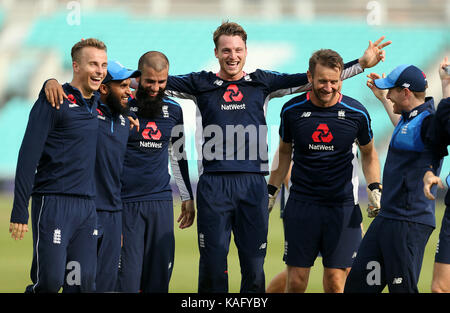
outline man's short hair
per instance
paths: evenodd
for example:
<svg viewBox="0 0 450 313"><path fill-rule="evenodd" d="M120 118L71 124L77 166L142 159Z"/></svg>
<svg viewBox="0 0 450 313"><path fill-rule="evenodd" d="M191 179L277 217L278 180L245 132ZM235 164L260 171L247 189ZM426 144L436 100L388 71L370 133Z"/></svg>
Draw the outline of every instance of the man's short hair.
<svg viewBox="0 0 450 313"><path fill-rule="evenodd" d="M243 28L243 27L236 23L226 21L228 22L223 22L215 31L213 35L213 40L215 44L216 49L217 48L219 37L223 35L232 36L239 36L244 42L246 45L247 35L247 34Z"/></svg>
<svg viewBox="0 0 450 313"><path fill-rule="evenodd" d="M341 71L343 70L344 66L343 60L341 56L335 51L330 49L321 49L313 53L313 54L309 60L309 71L313 77L317 63L327 67L332 68L337 68Z"/></svg>
<svg viewBox="0 0 450 313"><path fill-rule="evenodd" d="M90 38L86 39L82 39L82 40L78 42L72 47L71 52L72 61L74 61L79 62L79 58L81 53L81 50L86 47L93 47L102 50L107 51L106 45L101 41L97 39L93 38Z"/></svg>
<svg viewBox="0 0 450 313"><path fill-rule="evenodd" d="M143 71L143 66L147 66L154 69L155 71L159 72L169 67L169 61L166 55L161 52L157 51L148 51L141 56L138 62L138 70Z"/></svg>

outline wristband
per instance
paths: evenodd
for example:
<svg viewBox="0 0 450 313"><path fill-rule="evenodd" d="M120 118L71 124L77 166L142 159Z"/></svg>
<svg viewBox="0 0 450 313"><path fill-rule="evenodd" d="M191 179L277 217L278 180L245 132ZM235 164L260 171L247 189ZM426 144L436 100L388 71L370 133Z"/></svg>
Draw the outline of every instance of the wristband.
<svg viewBox="0 0 450 313"><path fill-rule="evenodd" d="M376 182L370 184L366 187L371 191L374 191L372 190L376 189L382 190L382 185L380 183Z"/></svg>
<svg viewBox="0 0 450 313"><path fill-rule="evenodd" d="M268 193L271 197L272 196L275 194L278 189L276 186L269 184L267 185Z"/></svg>

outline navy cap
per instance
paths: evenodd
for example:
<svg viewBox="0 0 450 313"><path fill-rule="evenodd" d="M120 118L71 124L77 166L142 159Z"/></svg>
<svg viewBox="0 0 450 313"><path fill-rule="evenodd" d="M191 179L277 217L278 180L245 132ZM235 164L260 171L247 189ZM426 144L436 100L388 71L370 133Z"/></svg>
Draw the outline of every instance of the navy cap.
<svg viewBox="0 0 450 313"><path fill-rule="evenodd" d="M106 83L110 81L121 81L130 78L135 78L140 76L141 72L138 70L133 71L126 68L122 66L119 62L115 61L109 61L108 64L107 70L107 74L102 83Z"/></svg>
<svg viewBox="0 0 450 313"><path fill-rule="evenodd" d="M422 70L413 65L405 65L397 66L386 78L378 79L374 80L375 86L380 89L388 89L396 87L402 87L407 88L412 91L420 92L424 92L427 85L427 81L426 76Z"/></svg>

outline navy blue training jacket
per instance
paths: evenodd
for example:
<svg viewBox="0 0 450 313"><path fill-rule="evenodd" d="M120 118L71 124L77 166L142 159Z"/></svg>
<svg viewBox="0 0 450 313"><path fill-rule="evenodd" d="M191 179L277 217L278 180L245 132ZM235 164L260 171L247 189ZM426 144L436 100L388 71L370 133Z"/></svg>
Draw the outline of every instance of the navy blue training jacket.
<svg viewBox="0 0 450 313"><path fill-rule="evenodd" d="M28 211L29 198L33 194L51 194L72 195L90 197L95 197L95 188L94 173L97 139L98 122L96 109L99 101L99 94L95 93L92 99L87 100L83 98L79 90L67 83L62 86L69 98L64 100L59 110L53 109L46 99L44 89L42 89L37 100L31 110L28 123L19 153L15 178L14 202L10 222L26 224L29 216Z"/></svg>

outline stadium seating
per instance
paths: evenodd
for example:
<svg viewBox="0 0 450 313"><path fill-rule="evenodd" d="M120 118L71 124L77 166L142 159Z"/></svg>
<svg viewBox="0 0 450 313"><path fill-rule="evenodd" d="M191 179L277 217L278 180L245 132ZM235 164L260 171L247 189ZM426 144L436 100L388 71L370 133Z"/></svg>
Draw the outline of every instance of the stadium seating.
<svg viewBox="0 0 450 313"><path fill-rule="evenodd" d="M167 54L171 63L171 74L180 74L201 70L216 63L213 52L212 33L221 20L213 19L190 19L186 18L152 19L139 18L124 11L83 12L79 25L69 25L67 11L61 11L35 20L25 41L25 47L48 49L56 49L63 57L63 65L69 72L71 67L70 49L74 43L82 38L95 37L107 43L109 59L116 59L129 68L135 68L141 54L150 50L160 50ZM259 49L270 46L275 48L279 44L289 46L294 52L277 62L278 67L269 69L289 73L306 71L310 54L319 48L330 48L339 52L347 62L361 56L369 41L376 39L383 35L394 43L387 49L388 56L385 62L377 66L373 71L380 73L387 73L397 65L403 63L413 63L423 68L430 66L444 49L446 44L446 27L402 26L385 26L375 27L367 25L366 21L334 18L322 18L310 23L291 19L277 21L239 20L247 31L249 46L254 45ZM384 150L393 128L383 108L371 94L365 84L367 78L363 74L344 81L343 92L357 99L366 106L372 118L372 125L377 144ZM290 97L272 100L267 111L267 125L279 125L279 109ZM30 67L24 60L16 75ZM249 60L257 53L249 49ZM258 56L264 58L264 51L257 51ZM269 152L274 152L275 148L271 147ZM191 162L195 168L196 162Z"/></svg>
<svg viewBox="0 0 450 313"><path fill-rule="evenodd" d="M2 145L8 149L2 149L0 156L0 179L4 179L14 177L18 154L22 140L28 120L28 116L33 102L20 98L13 98L5 104L5 105L0 111L0 136L2 141Z"/></svg>

